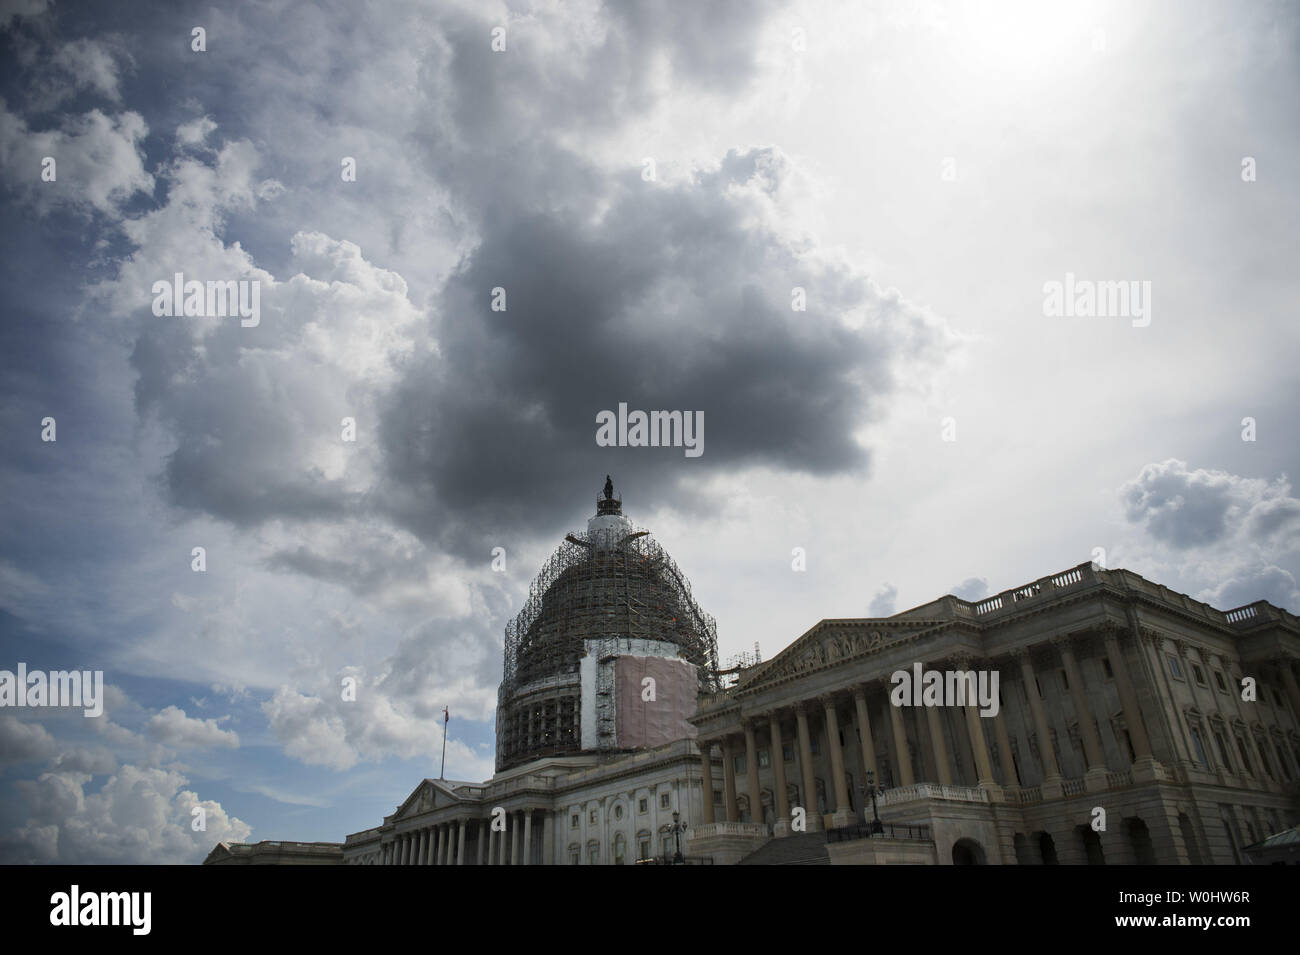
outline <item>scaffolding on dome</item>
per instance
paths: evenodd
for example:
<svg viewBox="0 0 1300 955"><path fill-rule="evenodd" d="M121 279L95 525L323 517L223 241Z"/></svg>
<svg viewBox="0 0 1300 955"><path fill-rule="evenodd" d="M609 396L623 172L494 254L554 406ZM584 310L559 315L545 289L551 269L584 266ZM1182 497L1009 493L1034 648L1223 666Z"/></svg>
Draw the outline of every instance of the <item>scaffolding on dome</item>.
<svg viewBox="0 0 1300 955"><path fill-rule="evenodd" d="M626 638L675 643L684 659L696 666L701 692L714 692L719 688L716 622L698 607L682 571L646 530L632 527L617 538L569 534L534 578L522 611L506 626L503 680L498 693L498 768L531 758L580 750L577 698L544 689L576 678L588 640L609 644ZM598 499L598 514L621 514L621 502L612 498ZM524 703L516 692L522 690L534 702Z"/></svg>
<svg viewBox="0 0 1300 955"><path fill-rule="evenodd" d="M584 650L584 641L618 637L672 642L682 649L682 657L698 667L702 692L715 689L718 660L716 622L695 603L689 583L678 567L647 531L636 527L610 547L599 547L581 535L569 534L533 580L525 606L506 629L503 691L561 672L575 671Z"/></svg>

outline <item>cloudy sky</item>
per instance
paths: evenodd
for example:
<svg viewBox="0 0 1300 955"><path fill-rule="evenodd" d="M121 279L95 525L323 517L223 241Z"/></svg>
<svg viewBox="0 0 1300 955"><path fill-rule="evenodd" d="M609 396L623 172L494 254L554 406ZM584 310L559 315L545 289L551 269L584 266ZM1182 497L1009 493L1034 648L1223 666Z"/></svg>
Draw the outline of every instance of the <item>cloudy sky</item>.
<svg viewBox="0 0 1300 955"><path fill-rule="evenodd" d="M448 706L447 776L488 778L504 627L564 532L582 527L609 472L632 519L657 534L717 620L723 659L758 644L768 658L821 618L891 614L953 591L972 600L1096 558L1228 609L1260 598L1299 611L1296 250L1300 245L1300 13L1294 3L562 3L294 3L189 4L0 2L1 389L0 669L103 669L110 690L102 718L51 708L0 711L0 862L196 862L220 839L334 839L379 822L438 762ZM596 413L628 407L704 412L704 450L597 446ZM155 316L153 285L180 272L189 280L259 282L261 319ZM1048 314L1046 287L1068 279L1149 288L1145 316ZM208 830L193 832L190 810L202 805Z"/></svg>

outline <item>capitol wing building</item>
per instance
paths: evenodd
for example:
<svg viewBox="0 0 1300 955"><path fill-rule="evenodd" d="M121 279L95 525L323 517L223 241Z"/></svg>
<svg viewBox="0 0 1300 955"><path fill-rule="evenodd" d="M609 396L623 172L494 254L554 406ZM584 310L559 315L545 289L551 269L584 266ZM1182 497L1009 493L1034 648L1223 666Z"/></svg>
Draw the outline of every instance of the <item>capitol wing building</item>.
<svg viewBox="0 0 1300 955"><path fill-rule="evenodd" d="M688 580L651 536L628 521L608 479L585 534L569 534L536 579L521 614L508 626L497 714L496 774L486 783L424 779L382 824L333 843L218 844L206 864L340 863L381 865L802 864L1237 864L1283 858L1300 820L1300 618L1264 601L1224 612L1134 574L1084 564L974 603L950 595L888 618L823 620L772 659L721 669L714 621L696 605ZM992 698L899 698L892 677L938 671L948 685L994 690Z"/></svg>

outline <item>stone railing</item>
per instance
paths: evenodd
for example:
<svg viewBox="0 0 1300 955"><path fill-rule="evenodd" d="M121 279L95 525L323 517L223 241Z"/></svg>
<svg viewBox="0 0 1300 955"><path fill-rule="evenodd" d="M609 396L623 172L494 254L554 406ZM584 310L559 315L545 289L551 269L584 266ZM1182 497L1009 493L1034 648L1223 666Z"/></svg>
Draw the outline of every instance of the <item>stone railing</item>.
<svg viewBox="0 0 1300 955"><path fill-rule="evenodd" d="M1021 804L1042 802L1041 787L1006 787L1003 791L1006 801Z"/></svg>
<svg viewBox="0 0 1300 955"><path fill-rule="evenodd" d="M910 786L898 787L887 790L876 799L879 806L888 806L923 799L937 799L963 802L988 803L988 792L976 787L951 786L931 783L921 783Z"/></svg>
<svg viewBox="0 0 1300 955"><path fill-rule="evenodd" d="M1086 792L1086 786L1084 780L1080 779L1064 779L1062 784L1063 786L1063 792L1065 796L1071 796L1080 795Z"/></svg>
<svg viewBox="0 0 1300 955"><path fill-rule="evenodd" d="M693 838L701 838L712 835L727 835L757 837L765 837L769 835L767 824L759 823L718 821L713 823L707 823L692 827L690 831Z"/></svg>
<svg viewBox="0 0 1300 955"><path fill-rule="evenodd" d="M1107 784L1109 789L1125 788L1133 785L1134 781L1131 769L1117 772L1109 772L1107 775Z"/></svg>

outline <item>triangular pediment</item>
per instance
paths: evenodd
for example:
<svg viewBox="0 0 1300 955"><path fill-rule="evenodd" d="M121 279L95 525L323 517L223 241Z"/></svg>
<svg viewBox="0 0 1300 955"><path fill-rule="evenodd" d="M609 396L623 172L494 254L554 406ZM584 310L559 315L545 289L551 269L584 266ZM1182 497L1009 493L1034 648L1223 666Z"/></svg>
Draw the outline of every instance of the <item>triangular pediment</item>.
<svg viewBox="0 0 1300 955"><path fill-rule="evenodd" d="M740 683L740 689L748 690L777 680L839 665L881 652L899 643L952 623L947 620L880 618L860 619L830 619L821 621L774 658L745 674Z"/></svg>

